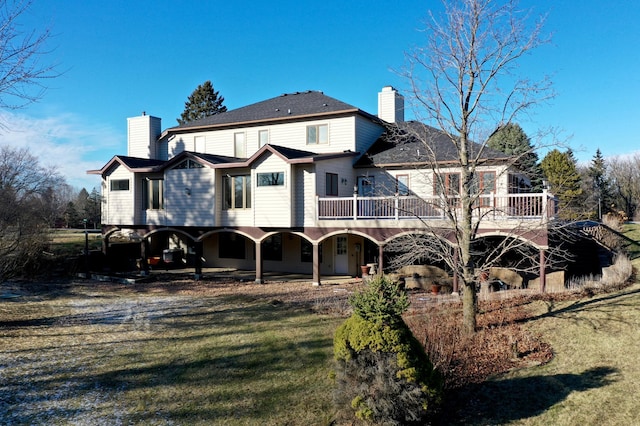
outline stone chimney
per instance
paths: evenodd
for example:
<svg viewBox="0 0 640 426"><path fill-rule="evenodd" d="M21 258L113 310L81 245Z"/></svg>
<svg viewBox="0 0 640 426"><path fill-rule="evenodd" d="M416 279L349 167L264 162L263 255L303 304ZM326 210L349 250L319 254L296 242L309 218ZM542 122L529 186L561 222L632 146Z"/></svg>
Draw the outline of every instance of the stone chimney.
<svg viewBox="0 0 640 426"><path fill-rule="evenodd" d="M127 119L128 125L128 156L139 158L158 159L159 154L157 144L157 140L161 133L161 119L156 117L150 116L143 112L141 116L133 117Z"/></svg>
<svg viewBox="0 0 640 426"><path fill-rule="evenodd" d="M404 122L404 97L398 93L396 89L391 86L385 86L378 94L378 117L383 120L391 123Z"/></svg>

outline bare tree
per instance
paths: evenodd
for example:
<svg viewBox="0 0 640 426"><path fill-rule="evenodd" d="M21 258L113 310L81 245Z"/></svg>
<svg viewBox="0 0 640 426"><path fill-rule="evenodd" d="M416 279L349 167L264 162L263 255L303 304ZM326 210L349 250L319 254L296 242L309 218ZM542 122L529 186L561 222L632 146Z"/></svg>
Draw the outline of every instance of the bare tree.
<svg viewBox="0 0 640 426"><path fill-rule="evenodd" d="M634 219L637 215L637 210L640 203L640 153L635 155L626 157L617 157L608 159L607 164L608 179L612 190L612 198L615 205L612 210L623 210L628 218Z"/></svg>
<svg viewBox="0 0 640 426"><path fill-rule="evenodd" d="M550 81L544 77L537 81L517 77L517 68L520 60L531 51L548 42L542 34L543 17L535 21L531 11L522 11L515 0L500 2L489 0L444 0L444 13L440 16L430 15L426 25L427 43L407 53L407 65L403 73L410 85L410 95L416 117L421 121L432 124L447 136L449 147L460 174L460 188L455 207L447 210L452 236L433 231L432 236L438 241L454 239L455 249L444 251L450 245L442 243L443 254L449 264L456 265L463 284L463 329L469 333L475 332L477 301L473 248L479 219L473 213L474 204L481 194L476 184L476 168L488 161L486 141L493 130L510 122L516 117L553 96ZM422 139L425 151L430 155L429 167L433 170L438 187L447 188L447 174L442 172L441 163L432 141L418 132L413 135ZM452 195L441 190L444 197Z"/></svg>
<svg viewBox="0 0 640 426"><path fill-rule="evenodd" d="M28 265L32 264L38 259L47 243L46 235L49 228L48 218L43 212L52 189L64 185L64 181L55 170L41 166L36 158L25 149L19 149L3 146L0 150L0 202L0 282L25 270Z"/></svg>
<svg viewBox="0 0 640 426"><path fill-rule="evenodd" d="M20 20L32 4L32 0L0 0L0 109L15 109L23 107L38 100L44 95L45 87L41 81L58 76L53 65L42 62L41 58L49 52L46 45L51 36L50 28L27 31L22 31Z"/></svg>

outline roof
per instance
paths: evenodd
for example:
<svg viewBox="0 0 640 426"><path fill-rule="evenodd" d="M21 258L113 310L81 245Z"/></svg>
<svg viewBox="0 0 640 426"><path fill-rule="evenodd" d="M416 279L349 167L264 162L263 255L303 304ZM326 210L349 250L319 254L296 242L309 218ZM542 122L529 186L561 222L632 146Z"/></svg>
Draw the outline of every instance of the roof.
<svg viewBox="0 0 640 426"><path fill-rule="evenodd" d="M130 171L137 171L150 172L158 170L166 163L166 161L153 159L149 159L116 155L104 166L100 169L96 170L89 170L87 174L102 174L109 170L113 165L117 163L122 165Z"/></svg>
<svg viewBox="0 0 640 426"><path fill-rule="evenodd" d="M163 133L162 137L168 133L193 130L199 130L205 128L245 124L255 124L272 121L285 121L318 116L351 113L361 114L371 119L380 120L375 116L367 113L354 106L330 97L319 91L306 91L282 95L239 108L210 116L167 129Z"/></svg>
<svg viewBox="0 0 640 426"><path fill-rule="evenodd" d="M387 129L354 166L361 167L382 167L399 166L413 164L422 164L435 162L441 164L459 162L457 150L452 139L447 133L417 121L410 121L395 124L387 125ZM478 152L478 160L494 160L507 159L509 155L474 142L470 143L471 157L475 157Z"/></svg>
<svg viewBox="0 0 640 426"><path fill-rule="evenodd" d="M266 152L269 152L278 156L288 163L311 163L324 160L359 155L356 152L348 151L320 154L308 151L299 150L291 148L267 144L255 153L250 158L241 158L187 151L183 151L167 161L161 160L153 160L141 158L122 156L114 156L105 166L98 170L90 170L87 174L104 174L115 164L121 164L130 171L135 172L144 172L148 173L161 171L172 167L188 158L204 163L211 168L227 167L231 168L242 167L248 167Z"/></svg>

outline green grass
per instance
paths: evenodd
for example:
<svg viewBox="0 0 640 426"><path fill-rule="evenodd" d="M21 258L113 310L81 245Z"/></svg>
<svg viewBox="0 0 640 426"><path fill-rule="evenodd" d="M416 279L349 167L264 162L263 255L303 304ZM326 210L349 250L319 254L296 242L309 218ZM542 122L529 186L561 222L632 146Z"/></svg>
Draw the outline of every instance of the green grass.
<svg viewBox="0 0 640 426"><path fill-rule="evenodd" d="M459 393L458 398L466 398L467 408L456 414L456 424L578 425L625 425L636 424L640 414L637 396L640 391L640 364L636 361L640 347L640 284L624 290L587 299L554 303L539 301L531 304L532 314L528 326L553 346L555 358L546 365L516 370L475 386L470 386Z"/></svg>
<svg viewBox="0 0 640 426"><path fill-rule="evenodd" d="M239 284L216 296L206 292L167 291L161 286L133 290L96 283L65 287L50 293L27 293L21 297L0 300L0 424L171 424L254 425L327 425L333 419L331 370L333 333L343 319L314 313L299 304L281 300L277 292L286 290L277 284L258 287L257 293L245 294ZM519 369L458 390L444 403L443 416L449 424L588 425L629 425L639 419L640 366L637 362L640 345L640 283L623 290L575 300L531 302L528 306L530 316L523 326L553 345L555 356L551 363Z"/></svg>
<svg viewBox="0 0 640 426"><path fill-rule="evenodd" d="M85 234L84 230L68 229L52 229L49 235L50 241L50 249L54 254L64 256L73 256L83 252L85 245ZM102 237L99 231L91 230L88 232L87 239L90 250L100 250L102 247Z"/></svg>
<svg viewBox="0 0 640 426"><path fill-rule="evenodd" d="M240 425L329 424L332 415L330 370L331 366L333 332L339 321L263 300L238 297L215 297L130 295L126 297L97 293L92 295L67 296L44 302L0 302L0 357L2 363L0 389L0 424L45 424L92 423L106 420L120 424L227 424Z"/></svg>
<svg viewBox="0 0 640 426"><path fill-rule="evenodd" d="M623 234L631 241L635 241L635 243L630 242L625 246L628 252L629 258L635 260L640 258L640 224L632 223L628 223L623 226Z"/></svg>

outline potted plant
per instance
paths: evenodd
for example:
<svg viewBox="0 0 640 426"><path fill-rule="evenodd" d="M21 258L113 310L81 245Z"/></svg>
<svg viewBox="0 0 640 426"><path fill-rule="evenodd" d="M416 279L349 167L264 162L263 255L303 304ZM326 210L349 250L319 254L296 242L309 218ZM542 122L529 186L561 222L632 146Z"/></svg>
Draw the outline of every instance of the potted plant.
<svg viewBox="0 0 640 426"><path fill-rule="evenodd" d="M433 281L431 287L431 291L433 295L438 295L440 292L442 286L441 285L438 281Z"/></svg>

